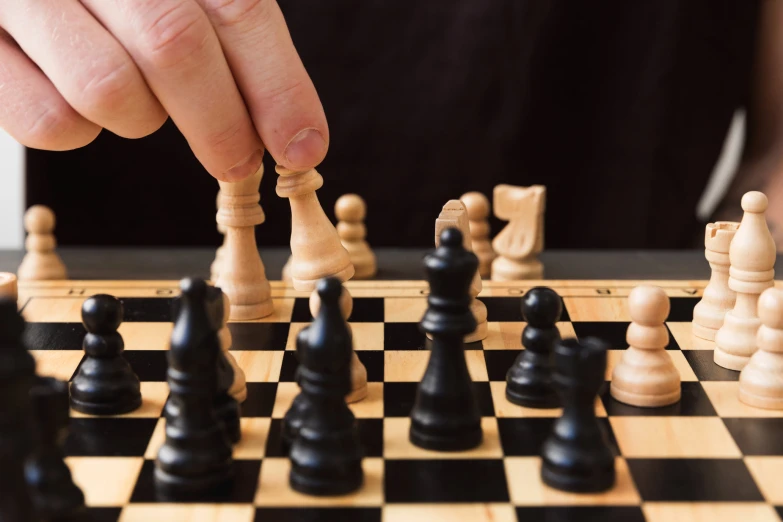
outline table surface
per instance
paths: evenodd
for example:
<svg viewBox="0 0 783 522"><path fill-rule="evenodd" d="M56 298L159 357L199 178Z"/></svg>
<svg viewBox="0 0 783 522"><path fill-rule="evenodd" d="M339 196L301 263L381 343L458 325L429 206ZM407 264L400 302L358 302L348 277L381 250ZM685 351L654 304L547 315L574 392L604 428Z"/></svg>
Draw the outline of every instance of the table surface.
<svg viewBox="0 0 783 522"><path fill-rule="evenodd" d="M581 251L553 250L544 252L541 257L544 263L546 279L573 280L602 279L638 279L701 280L710 278L710 269L702 250L674 251ZM99 248L59 248L59 252L67 266L70 279L101 280L115 279L134 280L157 280L180 279L187 276L207 278L215 250L208 248ZM423 278L422 259L428 250L420 249L377 248L375 252L378 258L379 270L376 280L414 280ZM261 253L269 279L279 279L283 265L290 252L282 248L261 249ZM0 251L0 271L15 272L23 256L23 251ZM783 258L779 256L776 271L783 270Z"/></svg>

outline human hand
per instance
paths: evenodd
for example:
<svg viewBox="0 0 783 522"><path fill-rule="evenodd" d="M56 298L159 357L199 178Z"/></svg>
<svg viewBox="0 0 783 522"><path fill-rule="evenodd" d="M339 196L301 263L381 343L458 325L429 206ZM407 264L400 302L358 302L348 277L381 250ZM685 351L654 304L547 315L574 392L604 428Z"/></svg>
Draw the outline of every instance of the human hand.
<svg viewBox="0 0 783 522"><path fill-rule="evenodd" d="M275 0L1 0L0 5L0 127L27 147L63 151L85 146L104 128L124 138L139 138L155 132L169 115L187 140L198 159L215 178L228 181L240 180L259 169L265 145L278 163L293 169L305 169L320 163L327 151L329 136L324 112L314 87L292 43L282 14Z"/></svg>

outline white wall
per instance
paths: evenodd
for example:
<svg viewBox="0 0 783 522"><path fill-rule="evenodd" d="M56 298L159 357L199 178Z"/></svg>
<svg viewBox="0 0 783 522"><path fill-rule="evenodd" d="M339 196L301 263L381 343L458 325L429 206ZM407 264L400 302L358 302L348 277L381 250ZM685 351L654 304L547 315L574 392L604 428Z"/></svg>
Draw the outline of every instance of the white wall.
<svg viewBox="0 0 783 522"><path fill-rule="evenodd" d="M24 179L24 148L0 129L0 249L22 249L24 240L24 234L22 221L25 202Z"/></svg>

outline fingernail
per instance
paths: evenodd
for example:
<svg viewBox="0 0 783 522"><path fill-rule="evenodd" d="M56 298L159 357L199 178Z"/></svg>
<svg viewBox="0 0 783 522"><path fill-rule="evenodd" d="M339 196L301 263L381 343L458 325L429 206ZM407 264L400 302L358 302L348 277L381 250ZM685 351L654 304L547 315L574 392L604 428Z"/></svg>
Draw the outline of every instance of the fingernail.
<svg viewBox="0 0 783 522"><path fill-rule="evenodd" d="M244 179L258 171L263 161L263 150L258 149L226 172L225 177L226 181L236 182Z"/></svg>
<svg viewBox="0 0 783 522"><path fill-rule="evenodd" d="M285 157L289 167L309 167L319 163L323 158L326 143L321 133L317 129L309 128L301 131L289 142L285 150Z"/></svg>

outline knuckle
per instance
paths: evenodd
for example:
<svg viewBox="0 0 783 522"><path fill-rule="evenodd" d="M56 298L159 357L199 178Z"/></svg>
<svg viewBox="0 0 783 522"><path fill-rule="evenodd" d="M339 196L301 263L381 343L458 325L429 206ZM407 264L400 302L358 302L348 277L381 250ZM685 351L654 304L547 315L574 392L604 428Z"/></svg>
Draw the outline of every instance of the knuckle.
<svg viewBox="0 0 783 522"><path fill-rule="evenodd" d="M216 25L225 26L234 26L239 24L252 18L254 25L258 24L258 20L264 20L269 19L271 15L270 8L270 0L202 0L203 6L205 11L210 18Z"/></svg>
<svg viewBox="0 0 783 522"><path fill-rule="evenodd" d="M279 81L269 84L265 89L261 96L265 103L276 103L288 99L297 98L308 90L308 82L301 79L287 79L281 76Z"/></svg>
<svg viewBox="0 0 783 522"><path fill-rule="evenodd" d="M53 104L41 108L40 112L32 117L28 126L22 132L19 138L21 142L30 147L53 150L60 150L68 148L77 148L88 144L97 137L97 131L93 133L79 132L78 123L72 115L70 108L62 104Z"/></svg>
<svg viewBox="0 0 783 522"><path fill-rule="evenodd" d="M209 23L204 13L195 3L180 1L172 2L157 2L144 18L141 29L140 42L143 54L156 66L166 68L175 65L205 46L209 35Z"/></svg>
<svg viewBox="0 0 783 522"><path fill-rule="evenodd" d="M136 82L136 76L132 66L128 60L114 59L98 65L93 66L78 85L80 100L84 106L102 111L110 111L124 104L124 101L133 97L132 92Z"/></svg>
<svg viewBox="0 0 783 522"><path fill-rule="evenodd" d="M237 143L241 141L239 138L248 128L240 122L236 122L226 127L209 133L205 137L205 146L218 153L228 152L235 147Z"/></svg>

